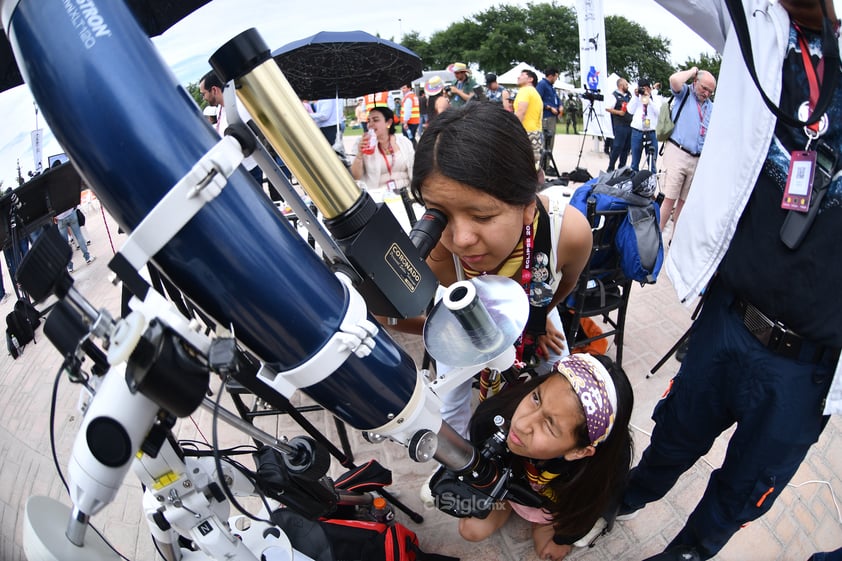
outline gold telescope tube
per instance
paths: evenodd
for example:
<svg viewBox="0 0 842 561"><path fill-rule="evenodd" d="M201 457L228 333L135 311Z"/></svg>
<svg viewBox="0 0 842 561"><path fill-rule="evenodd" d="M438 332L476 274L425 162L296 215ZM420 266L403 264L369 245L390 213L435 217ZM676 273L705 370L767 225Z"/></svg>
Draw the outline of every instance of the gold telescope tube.
<svg viewBox="0 0 842 561"><path fill-rule="evenodd" d="M262 51L241 62L247 67L232 70L230 53L223 53L222 60L216 60L222 48L211 59L211 64L223 80L234 79L238 98L244 105L263 134L298 180L304 190L327 220L333 219L351 209L363 193L305 109L300 100L255 30L250 29L231 41L245 40L245 48ZM256 57L267 59L250 68ZM236 49L244 49L241 43Z"/></svg>

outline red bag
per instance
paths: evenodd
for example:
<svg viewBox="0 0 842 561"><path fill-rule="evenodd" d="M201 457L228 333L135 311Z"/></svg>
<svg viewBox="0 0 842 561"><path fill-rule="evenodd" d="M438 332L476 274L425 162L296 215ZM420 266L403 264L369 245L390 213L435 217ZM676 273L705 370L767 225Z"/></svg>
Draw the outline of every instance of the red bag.
<svg viewBox="0 0 842 561"><path fill-rule="evenodd" d="M457 558L423 552L419 547L417 535L413 531L399 523L393 522L389 524L371 521L351 519L327 519L316 521L308 520L287 509L281 509L273 513L272 518L284 531L295 549L319 561L459 561Z"/></svg>

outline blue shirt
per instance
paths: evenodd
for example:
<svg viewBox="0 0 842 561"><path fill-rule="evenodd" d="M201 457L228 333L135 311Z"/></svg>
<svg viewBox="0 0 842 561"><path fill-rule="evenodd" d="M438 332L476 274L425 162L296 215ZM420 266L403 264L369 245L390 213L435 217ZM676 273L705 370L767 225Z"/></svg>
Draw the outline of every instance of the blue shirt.
<svg viewBox="0 0 842 561"><path fill-rule="evenodd" d="M555 108L557 111L561 103L560 99L551 83L544 77L537 85L536 88L542 99L543 103L543 118L558 116L547 108L549 106Z"/></svg>
<svg viewBox="0 0 842 561"><path fill-rule="evenodd" d="M332 98L333 99L321 99L316 102L315 112L311 116L319 128L322 128L330 126L336 126L339 120L338 101Z"/></svg>
<svg viewBox="0 0 842 561"><path fill-rule="evenodd" d="M684 84L680 92L676 94L672 106L672 117L675 122L675 126L671 138L689 151L697 154L702 151L706 134L709 125L713 103L708 97L703 104L699 104L696 98L691 84ZM681 111L678 121L674 120L684 98L687 98Z"/></svg>

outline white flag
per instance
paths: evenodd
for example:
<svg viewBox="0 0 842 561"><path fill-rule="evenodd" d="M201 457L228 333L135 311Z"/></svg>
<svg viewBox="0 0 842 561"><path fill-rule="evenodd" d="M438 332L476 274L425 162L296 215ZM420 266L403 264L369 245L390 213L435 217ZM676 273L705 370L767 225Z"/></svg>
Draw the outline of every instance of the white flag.
<svg viewBox="0 0 842 561"><path fill-rule="evenodd" d="M585 92L585 99L583 99L583 116L585 133L598 136L613 137L613 131L609 114L605 110L604 102L595 98L611 94L610 86L605 81L608 77L605 44L605 35L602 0L577 0L576 5L579 29L580 51L580 67L581 85Z"/></svg>

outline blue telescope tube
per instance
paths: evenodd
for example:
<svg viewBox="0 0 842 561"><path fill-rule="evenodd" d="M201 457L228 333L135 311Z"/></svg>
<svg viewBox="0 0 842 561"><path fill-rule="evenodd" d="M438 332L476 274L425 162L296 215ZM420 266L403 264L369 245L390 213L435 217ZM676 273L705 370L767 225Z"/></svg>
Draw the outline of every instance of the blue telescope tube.
<svg viewBox="0 0 842 561"><path fill-rule="evenodd" d="M181 87L123 2L110 0L6 0L0 7L22 73L55 136L107 210L126 231L130 231L219 139L186 90ZM242 166L231 177L222 194L202 209L153 259L157 266L197 305L222 325L233 324L238 339L262 360L286 370L308 361L338 329L350 299L346 289L273 206ZM367 430L382 426L406 407L416 383L416 368L411 358L381 329L372 354L361 359L352 354L332 375L302 391L356 429Z"/></svg>

